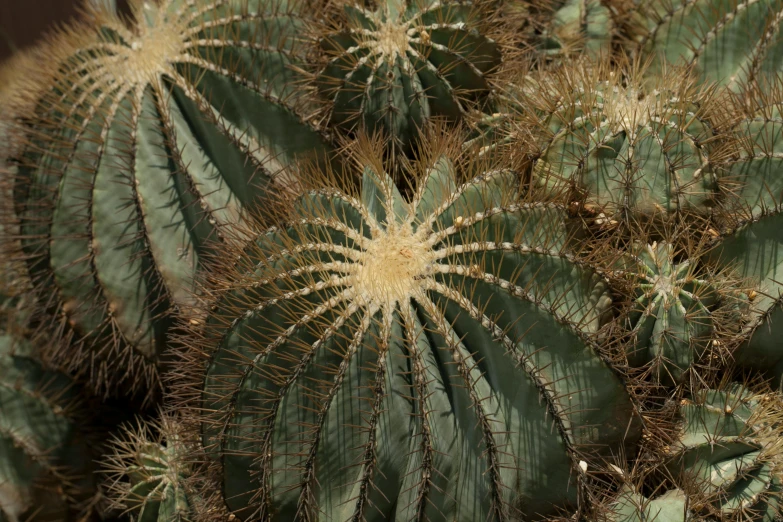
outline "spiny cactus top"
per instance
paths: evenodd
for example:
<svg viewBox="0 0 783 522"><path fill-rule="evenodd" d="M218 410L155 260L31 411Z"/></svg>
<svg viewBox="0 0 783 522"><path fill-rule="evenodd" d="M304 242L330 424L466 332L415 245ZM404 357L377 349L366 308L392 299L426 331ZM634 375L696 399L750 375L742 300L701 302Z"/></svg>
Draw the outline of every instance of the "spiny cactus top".
<svg viewBox="0 0 783 522"><path fill-rule="evenodd" d="M368 131L381 130L406 147L415 138L419 129L433 116L442 116L455 120L466 112L465 102L489 91L488 75L501 64L499 44L483 32L490 27L488 16L490 8L481 1L381 0L374 11L357 5L345 5L345 12L319 41L327 62L317 77L317 86L331 101L331 120L348 128L362 124Z"/></svg>
<svg viewBox="0 0 783 522"><path fill-rule="evenodd" d="M46 368L35 358L32 345L25 338L18 325L3 324L0 336L0 519L4 522L23 522L29 520L48 522L61 522L86 513L91 499L96 493L92 460L94 456L87 438L84 413L78 386L66 375ZM9 311L4 308L0 313L5 324Z"/></svg>
<svg viewBox="0 0 783 522"><path fill-rule="evenodd" d="M191 473L186 457L190 451L182 437L182 428L172 416L163 413L159 421L147 423L139 419L136 427L125 426L122 432L113 439L111 452L103 459L104 470L110 475L109 493L116 506L132 514L137 522L182 522L194 519L194 504L191 499L187 483Z"/></svg>
<svg viewBox="0 0 783 522"><path fill-rule="evenodd" d="M383 169L377 152L359 155L363 173L360 192L327 184L315 185L290 206L288 225L266 232L231 265L210 275L219 296L198 345L211 356L201 381L202 436L230 510L242 520L391 520L506 521L578 506L586 466L596 452L615 451L633 443L636 429L629 398L620 379L593 349L590 333L595 332L610 301L603 281L568 254L563 208L550 204L518 201L518 174L496 166L466 165L470 178L463 183L449 154L434 153L408 167L407 174L417 185L410 200L404 199Z"/></svg>
<svg viewBox="0 0 783 522"><path fill-rule="evenodd" d="M670 74L656 86L643 89L638 71L630 70L625 73L598 66L558 72L540 79L542 87L534 95L536 108L545 114L540 131L544 136L544 144L534 168L535 181L551 190L573 189L574 197L610 215L629 218L656 215L662 216L679 211L705 212L715 202L717 183L711 163L709 143L714 134L705 118L711 100L698 91L691 80L678 74Z"/></svg>
<svg viewBox="0 0 783 522"><path fill-rule="evenodd" d="M711 340L713 329L713 320L710 308L717 300L717 295L706 275L697 273L693 264L687 259L678 262L674 246L670 243L662 242L643 246L639 245L631 256L636 265L628 270L635 295L635 300L629 316L634 342L628 354L629 361L633 366L649 364L658 382L669 385L679 382L685 373L704 351Z"/></svg>
<svg viewBox="0 0 783 522"><path fill-rule="evenodd" d="M248 2L240 0L132 0L129 20L95 7L90 10L92 22L67 29L46 48L59 71L51 91L39 105L16 192L27 259L46 312L71 325L74 339L102 345L87 354L89 362L69 351L64 359L78 368L93 368L96 381L109 387L121 380L146 392L156 386L155 364L165 340L171 306L186 314L193 300L190 280L210 242L222 240L225 225L236 222L245 204L263 195L269 181L296 152L324 151L320 135L300 116L293 99L288 64L297 58L292 46L293 14L274 2ZM117 354L111 346L133 347Z"/></svg>
<svg viewBox="0 0 783 522"><path fill-rule="evenodd" d="M715 82L733 89L741 87L742 83L756 79L761 76L783 72L783 2L779 0L654 0L650 2L639 2L645 10L645 17L648 22L647 34L640 40L642 52L655 56L654 70L659 70L664 59L673 64L681 63L695 66L703 82Z"/></svg>

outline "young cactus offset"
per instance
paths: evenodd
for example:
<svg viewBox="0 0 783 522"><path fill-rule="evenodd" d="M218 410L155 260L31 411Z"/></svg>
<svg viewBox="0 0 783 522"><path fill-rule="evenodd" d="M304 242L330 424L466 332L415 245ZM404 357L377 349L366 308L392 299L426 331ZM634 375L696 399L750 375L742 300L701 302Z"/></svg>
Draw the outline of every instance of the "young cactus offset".
<svg viewBox="0 0 783 522"><path fill-rule="evenodd" d="M317 88L329 101L330 121L347 128L362 127L369 132L381 130L406 148L431 117L438 116L457 121L467 112L467 103L489 93L491 73L501 64L501 45L487 32L500 21L491 17L492 7L486 1L380 0L374 10L359 5L345 4L344 9L318 39L324 64L316 79Z"/></svg>
<svg viewBox="0 0 783 522"><path fill-rule="evenodd" d="M182 428L175 418L164 413L159 421L150 423L139 420L136 427L127 426L111 442L112 448L103 463L104 471L110 475L109 494L117 508L131 514L137 522L184 522L194 519L194 504L188 482L192 473L187 458L192 451L184 441Z"/></svg>
<svg viewBox="0 0 783 522"><path fill-rule="evenodd" d="M8 318L9 312L4 306L1 313L3 323L0 335L0 519L4 522L58 522L89 516L96 491L92 461L94 457L86 433L85 410L78 386L66 375L48 368L34 357L32 344L24 337L23 329Z"/></svg>
<svg viewBox="0 0 783 522"><path fill-rule="evenodd" d="M631 266L623 272L628 277L635 298L628 314L629 327L633 339L627 355L631 366L647 366L657 382L670 386L681 382L686 372L703 354L711 342L714 331L712 308L716 305L719 297L707 274L699 271L689 259L678 260L675 245L666 242L643 245L637 244L633 253L629 254Z"/></svg>
<svg viewBox="0 0 783 522"><path fill-rule="evenodd" d="M654 57L651 72L660 72L665 62L693 66L703 83L714 82L732 89L741 88L744 83L753 81L765 75L774 75L783 71L783 0L654 0L637 2L645 14L647 29L639 39L639 49L642 54Z"/></svg>
<svg viewBox="0 0 783 522"><path fill-rule="evenodd" d="M621 380L597 353L591 340L611 302L603 281L569 254L564 209L554 204L518 200L519 175L500 164L471 162L448 151L462 146L437 144L406 170L415 187L411 199L404 199L383 168L381 146L364 144L355 155L362 174L360 190L317 179L291 204L281 227L270 230L239 255L239 262L212 271L209 284L217 298L188 365L202 392L192 399L202 415L202 437L229 510L241 520L353 520L510 521L581 507L585 469L596 455L629 450L638 434L632 404ZM210 354L205 369L195 358L200 353Z"/></svg>
<svg viewBox="0 0 783 522"><path fill-rule="evenodd" d="M706 119L713 107L713 98L698 89L687 75L671 72L656 86L643 86L640 69L636 67L621 71L613 70L606 61L596 66L576 66L543 75L539 82L541 88L531 93L542 140L533 173L535 184L546 191L560 192L570 190L572 199L602 217L602 225L653 217L665 218L674 213L687 212L706 214L714 204L718 191L710 143L714 134Z"/></svg>
<svg viewBox="0 0 783 522"><path fill-rule="evenodd" d="M41 295L41 315L50 318L67 339L55 346L79 343L85 349L74 354L72 346L59 355L76 370L90 369L100 390L114 390L120 385L153 395L158 385L157 365L166 342L172 309L187 316L194 302L191 279L206 253L225 240L227 227L238 221L248 203L265 194L271 179L284 183L278 172L298 153L323 154L327 145L302 116L294 98L289 65L298 58L291 37L297 28L294 5L240 0L132 0L128 19L98 7L89 8L90 21L64 30L50 41L46 51L60 72L39 105L30 131L32 141L21 163L15 196L20 216L24 250L36 289Z"/></svg>

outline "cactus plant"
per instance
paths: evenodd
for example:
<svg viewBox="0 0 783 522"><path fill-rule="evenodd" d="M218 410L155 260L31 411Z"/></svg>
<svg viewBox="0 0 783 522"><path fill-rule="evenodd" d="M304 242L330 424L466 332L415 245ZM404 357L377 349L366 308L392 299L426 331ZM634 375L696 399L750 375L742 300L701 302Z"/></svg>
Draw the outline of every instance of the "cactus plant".
<svg viewBox="0 0 783 522"><path fill-rule="evenodd" d="M370 132L381 130L405 147L412 143L421 128L434 116L457 120L463 117L471 100L486 94L490 89L490 76L501 63L501 43L493 39L489 31L502 21L493 19L490 4L481 0L453 2L390 0L382 0L374 11L358 5L346 4L343 12L336 16L317 38L317 44L321 51L323 64L315 80L319 91L329 100L329 118L333 123L349 129L361 127Z"/></svg>
<svg viewBox="0 0 783 522"><path fill-rule="evenodd" d="M629 487L625 486L609 506L599 519L609 522L641 522L645 521L668 522L689 522L694 518L688 507L688 498L681 489L672 489L652 499L648 498Z"/></svg>
<svg viewBox="0 0 783 522"><path fill-rule="evenodd" d="M783 2L775 0L655 0L651 2L636 2L644 10L647 23L646 33L638 39L641 53L654 56L653 72L661 69L665 60L673 64L680 63L695 67L702 82L716 82L731 89L741 88L743 83L756 80L763 76L783 72L783 37L780 32L783 19Z"/></svg>
<svg viewBox="0 0 783 522"><path fill-rule="evenodd" d="M543 36L543 53L548 54L568 54L575 51L579 51L593 57L609 56L611 52L612 38L616 30L611 6L605 0L566 0L558 2L553 16Z"/></svg>
<svg viewBox="0 0 783 522"><path fill-rule="evenodd" d="M15 192L25 255L41 304L44 328L53 320L64 341L51 344L66 347L60 359L76 370L90 369L99 391L113 391L121 384L149 398L159 387L158 369L173 311L187 315L194 302L191 279L205 256L232 236L230 225L239 220L247 203L263 196L273 179L283 184L281 169L298 153L322 154L328 149L323 136L306 121L294 96L289 64L299 59L290 34L297 29L296 4L233 1L132 0L130 19L95 6L87 9L92 21L67 28L49 42L47 53L60 72L37 108Z"/></svg>
<svg viewBox="0 0 783 522"><path fill-rule="evenodd" d="M201 339L197 352L210 354L205 369L191 356L187 363L203 391L194 400L202 415L202 439L220 480L228 509L240 519L289 520L510 520L579 505L585 466L603 452L630 448L636 436L633 407L620 379L597 352L592 339L610 303L605 284L591 269L578 263L568 249L564 210L556 204L519 201L519 175L499 164L454 160L454 145L436 145L406 171L417 186L411 200L404 199L382 167L382 147L368 140L354 152L363 177L360 190L316 179L288 209L287 218L240 254L238 263L211 271L208 285L219 295L204 329L187 339ZM463 168L470 178L461 183L457 168Z"/></svg>
<svg viewBox="0 0 783 522"><path fill-rule="evenodd" d="M734 199L734 204L722 212L723 223L721 236L709 255L711 261L721 266L735 269L738 275L747 279L754 289L750 294L750 312L742 326L741 337L744 341L735 354L736 361L741 365L763 371L775 379L778 386L783 375L783 354L779 342L783 321L781 264L777 257L783 246L783 239L780 234L783 189L780 173L780 156L783 145L780 132L783 125L780 115L780 108L783 104L783 91L777 82L764 86L748 85L734 100L732 113L739 116L733 130L740 138L741 147L728 165L726 174Z"/></svg>
<svg viewBox="0 0 783 522"><path fill-rule="evenodd" d="M672 447L672 457L668 465L669 470L679 484L689 495L694 510L718 517L722 520L759 520L770 521L779 519L781 513L779 499L782 475L780 426L781 402L778 394L768 393L759 394L739 384L734 383L698 393L692 400L686 400L681 409L683 422L680 440Z"/></svg>
<svg viewBox="0 0 783 522"><path fill-rule="evenodd" d="M39 521L58 522L89 514L96 491L92 462L93 454L86 430L84 404L81 398L79 387L65 374L52 370L35 358L33 344L26 338L24 329L17 323L10 305L5 303L1 314L4 323L0 335L0 436L0 520L7 522Z"/></svg>
<svg viewBox="0 0 783 522"><path fill-rule="evenodd" d="M191 451L183 438L183 428L172 414L162 413L159 421L147 422L141 419L137 420L136 426L125 426L111 442L111 450L102 462L104 470L110 477L109 491L116 508L132 514L137 522L182 522L194 519L194 505L188 483L191 473L187 457Z"/></svg>
<svg viewBox="0 0 783 522"><path fill-rule="evenodd" d="M687 75L672 70L654 87L642 85L642 67L634 66L622 72L610 69L606 61L594 66L579 66L547 74L537 82L543 87L533 93L535 114L543 114L538 140L542 142L534 168L534 183L545 190L559 192L570 189L573 200L612 220L633 221L651 217L665 218L674 213L708 214L719 194L710 141L716 139L707 119L713 108L714 100L708 93L699 89Z"/></svg>
<svg viewBox="0 0 783 522"><path fill-rule="evenodd" d="M668 242L637 245L629 255L632 259L630 268L624 273L629 279L635 298L628 315L633 342L627 354L631 366L648 366L656 381L669 386L681 382L686 372L703 354L711 342L714 330L712 309L717 303L719 295L704 272L700 273L689 258L678 262L674 245Z"/></svg>

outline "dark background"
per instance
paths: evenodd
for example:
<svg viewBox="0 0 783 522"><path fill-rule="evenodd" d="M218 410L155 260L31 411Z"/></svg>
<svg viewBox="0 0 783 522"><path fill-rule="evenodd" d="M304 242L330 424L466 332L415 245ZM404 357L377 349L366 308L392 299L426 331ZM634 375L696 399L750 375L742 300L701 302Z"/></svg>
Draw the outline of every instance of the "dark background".
<svg viewBox="0 0 783 522"><path fill-rule="evenodd" d="M63 22L77 15L79 6L86 0L0 0L0 61L5 60L11 53L14 47L21 49L34 43L40 38L46 29L59 22Z"/></svg>

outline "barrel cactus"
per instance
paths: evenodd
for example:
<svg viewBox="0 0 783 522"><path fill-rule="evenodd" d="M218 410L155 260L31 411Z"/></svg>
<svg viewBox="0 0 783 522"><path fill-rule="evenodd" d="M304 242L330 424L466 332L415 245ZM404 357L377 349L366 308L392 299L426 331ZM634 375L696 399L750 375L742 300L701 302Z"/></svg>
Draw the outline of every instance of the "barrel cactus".
<svg viewBox="0 0 783 522"><path fill-rule="evenodd" d="M783 2L776 0L655 0L651 2L637 2L645 11L647 26L646 33L639 40L639 50L646 55L652 55L654 60L653 71L660 71L664 61L675 64L683 64L694 67L703 82L716 82L731 89L741 88L742 84L766 75L783 72L783 35L780 30L783 19Z"/></svg>
<svg viewBox="0 0 783 522"><path fill-rule="evenodd" d="M715 136L707 120L713 107L713 99L684 74L672 72L656 86L643 86L639 67L630 68L622 74L607 67L574 67L543 76L533 104L537 114L543 114L540 131L542 143L534 168L534 183L547 191L561 192L569 189L572 199L596 214L602 214L613 220L634 221L653 217L666 218L675 213L708 214L719 194L710 145Z"/></svg>
<svg viewBox="0 0 783 522"><path fill-rule="evenodd" d="M36 359L32 343L27 339L24 329L16 322L5 304L1 313L3 322L0 343L0 517L3 522L20 522L31 520L49 522L58 522L89 516L96 492L92 461L94 455L87 435L86 410L79 388L67 375L51 369Z"/></svg>
<svg viewBox="0 0 783 522"><path fill-rule="evenodd" d="M288 209L287 218L239 254L237 263L212 270L207 284L218 296L203 330L195 328L189 342L201 339L186 364L201 391L193 400L201 416L202 440L221 483L227 508L241 520L510 520L580 507L584 470L596 456L630 447L637 436L633 407L622 381L595 349L593 338L611 301L603 281L568 252L564 209L551 203L519 201L519 175L500 164L473 163L436 148L408 167L406 175L417 184L412 198L404 199L382 167L382 146L364 144L356 154L362 174L359 190L316 179ZM200 366L196 353L210 355ZM470 174L463 183L458 167Z"/></svg>
<svg viewBox="0 0 783 522"><path fill-rule="evenodd" d="M490 4L481 0L452 2L392 0L381 0L374 11L360 5L348 4L316 38L323 64L315 80L318 89L329 102L329 119L334 123L348 129L359 127L371 132L381 130L406 148L430 118L437 116L453 120L461 119L468 110L470 102L489 92L491 75L501 63L501 44L491 36L498 30L490 31L500 21L493 18Z"/></svg>
<svg viewBox="0 0 783 522"><path fill-rule="evenodd" d="M783 452L781 448L780 417L782 404L778 393L757 393L739 384L733 383L714 390L704 390L690 400L685 400L680 410L683 421L680 440L671 447L672 455L667 467L674 478L689 495L694 510L724 520L778 520L781 514L780 495L783 476Z"/></svg>
<svg viewBox="0 0 783 522"><path fill-rule="evenodd" d="M643 522L647 521L664 522L688 522L695 519L688 506L688 498L681 489L672 489L654 498L648 498L628 486L625 486L601 514L598 519L607 522Z"/></svg>
<svg viewBox="0 0 783 522"><path fill-rule="evenodd" d="M97 7L87 8L91 21L65 29L51 40L46 51L60 72L37 108L29 133L31 143L21 163L15 197L20 216L25 258L41 298L41 315L56 323L67 349L60 355L75 370L91 369L98 390L138 389L143 397L154 393L159 383L157 368L174 310L187 316L194 300L191 278L205 256L232 234L227 227L241 219L244 206L266 192L270 182L280 181L280 170L298 153L323 153L327 147L322 135L309 125L294 97L289 64L298 58L291 33L298 28L292 8L266 2L231 0L132 0L129 19ZM76 343L86 348L75 354Z"/></svg>
<svg viewBox="0 0 783 522"><path fill-rule="evenodd" d="M737 362L744 366L766 372L779 385L783 376L783 352L778 341L783 333L783 308L781 304L783 292L783 267L778 257L783 248L783 238L779 232L783 222L783 187L780 176L783 121L780 116L780 108L783 104L783 92L776 86L771 92L764 88L750 86L734 99L734 110L740 117L734 127L742 145L727 167L727 179L732 185L733 205L724 212L721 234L709 256L711 260L721 266L734 269L739 276L747 279L754 289L750 294L750 312L742 326L741 337L743 341L735 355Z"/></svg>
<svg viewBox="0 0 783 522"><path fill-rule="evenodd" d="M136 426L125 426L111 442L111 449L102 462L104 471L110 476L108 490L115 507L131 514L137 522L182 522L194 519L194 503L188 482L192 474L187 458L192 451L192 442L188 445L183 437L183 428L173 415L163 413L158 421L148 422L138 419Z"/></svg>

